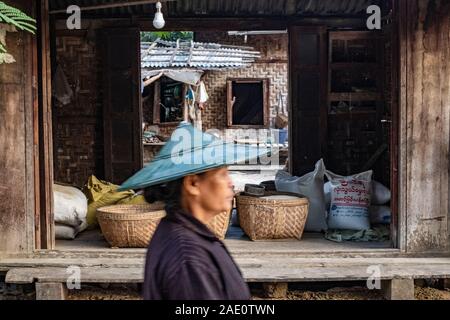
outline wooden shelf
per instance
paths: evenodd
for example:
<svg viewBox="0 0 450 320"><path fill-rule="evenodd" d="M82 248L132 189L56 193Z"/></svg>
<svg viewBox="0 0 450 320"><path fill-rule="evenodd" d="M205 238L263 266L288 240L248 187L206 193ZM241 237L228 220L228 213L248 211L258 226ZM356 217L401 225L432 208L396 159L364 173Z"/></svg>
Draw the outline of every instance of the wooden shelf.
<svg viewBox="0 0 450 320"><path fill-rule="evenodd" d="M378 101L382 99L381 94L377 92L332 92L329 96L331 102L336 101Z"/></svg>
<svg viewBox="0 0 450 320"><path fill-rule="evenodd" d="M165 145L165 142L161 142L157 143L143 143L144 146L161 146Z"/></svg>

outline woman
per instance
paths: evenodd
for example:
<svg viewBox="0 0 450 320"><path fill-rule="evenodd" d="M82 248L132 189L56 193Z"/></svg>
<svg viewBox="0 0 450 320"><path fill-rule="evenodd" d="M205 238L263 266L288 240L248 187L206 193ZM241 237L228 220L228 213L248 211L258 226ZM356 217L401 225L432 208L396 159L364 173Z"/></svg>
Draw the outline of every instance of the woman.
<svg viewBox="0 0 450 320"><path fill-rule="evenodd" d="M161 221L152 239L147 253L143 291L144 299L175 299L179 300L198 299L220 299L243 300L250 299L250 292L238 268L222 242L205 226L215 215L231 210L234 193L232 182L228 174L227 165L256 157L265 153L247 146L228 144L213 136L195 129L190 124L182 123L174 132L170 140L150 164L124 183L120 189L144 188L147 202L164 201L167 215Z"/></svg>

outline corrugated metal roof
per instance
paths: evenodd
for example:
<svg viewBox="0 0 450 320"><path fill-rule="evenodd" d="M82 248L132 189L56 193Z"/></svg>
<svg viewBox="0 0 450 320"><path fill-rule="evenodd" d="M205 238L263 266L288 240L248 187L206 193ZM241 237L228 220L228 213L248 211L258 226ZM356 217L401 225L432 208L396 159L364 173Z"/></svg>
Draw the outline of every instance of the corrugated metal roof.
<svg viewBox="0 0 450 320"><path fill-rule="evenodd" d="M188 41L169 42L167 41L158 40L152 43L141 43L141 64L142 68L198 68L204 70L210 70L228 68L239 68L246 67L260 57L260 53L249 47L230 46L212 43L204 43Z"/></svg>

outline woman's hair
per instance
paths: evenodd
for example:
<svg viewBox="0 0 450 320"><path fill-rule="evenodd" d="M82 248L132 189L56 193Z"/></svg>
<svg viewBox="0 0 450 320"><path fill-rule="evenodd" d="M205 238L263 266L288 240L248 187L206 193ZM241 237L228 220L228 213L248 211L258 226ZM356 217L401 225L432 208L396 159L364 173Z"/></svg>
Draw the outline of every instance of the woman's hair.
<svg viewBox="0 0 450 320"><path fill-rule="evenodd" d="M144 191L144 197L147 202L152 203L157 201L161 201L165 203L165 207L167 212L169 212L173 210L177 210L181 209L181 198L183 182L184 178L179 179L162 184L154 186L147 187ZM196 175L202 176L205 173L200 173Z"/></svg>
<svg viewBox="0 0 450 320"><path fill-rule="evenodd" d="M183 178L177 180L158 185L147 187L144 191L144 196L147 202L152 203L157 201L161 201L165 203L166 211L172 211L169 209L179 209L181 206L181 194L183 182Z"/></svg>

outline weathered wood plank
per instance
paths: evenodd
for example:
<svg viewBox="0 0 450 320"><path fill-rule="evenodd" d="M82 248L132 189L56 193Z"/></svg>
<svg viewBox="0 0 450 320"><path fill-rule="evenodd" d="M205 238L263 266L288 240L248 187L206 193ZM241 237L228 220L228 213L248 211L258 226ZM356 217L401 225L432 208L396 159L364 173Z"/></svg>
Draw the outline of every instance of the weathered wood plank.
<svg viewBox="0 0 450 320"><path fill-rule="evenodd" d="M407 73L406 144L406 180L407 242L407 250L413 252L432 250L447 250L449 246L448 242L449 186L448 172L449 164L448 150L449 146L449 124L450 98L449 94L450 82L450 36L450 3L445 1L422 0L424 1L407 1Z"/></svg>
<svg viewBox="0 0 450 320"><path fill-rule="evenodd" d="M33 171L34 167L33 156L33 88L32 83L33 79L33 37L23 32L7 34L8 48L18 62L12 64L0 65L0 117L1 121L0 128L0 251L7 252L31 252L34 248L34 184ZM14 2L14 5L32 15L32 3L22 0Z"/></svg>
<svg viewBox="0 0 450 320"><path fill-rule="evenodd" d="M281 282L285 283L290 282L337 281L356 281L367 280L370 275L366 266L341 266L339 267L313 267L295 268L253 267L241 268L244 279L248 282ZM143 282L144 276L144 268L93 268L80 268L81 283L138 283ZM69 274L66 268L16 268L8 271L6 278L6 282L20 284L31 283L35 281L44 282L66 282ZM440 266L404 266L400 268L395 266L382 268L382 271L379 280L404 279L441 278L450 277L450 268L445 269Z"/></svg>
<svg viewBox="0 0 450 320"><path fill-rule="evenodd" d="M369 267L379 267L379 280L402 279L443 278L450 278L450 258L373 258L369 259L363 258L335 259L274 257L241 257L235 259L247 282L285 282L322 281L347 281L366 280L374 274ZM144 259L131 259L124 261L117 259L91 259L87 260L77 259L68 260L64 259L28 259L3 261L0 268L7 265L9 270L6 276L6 282L13 283L30 283L34 281L45 282L65 282L69 274L67 268L71 266L76 266L80 268L80 276L83 283L96 282L103 283L114 282L143 282Z"/></svg>

